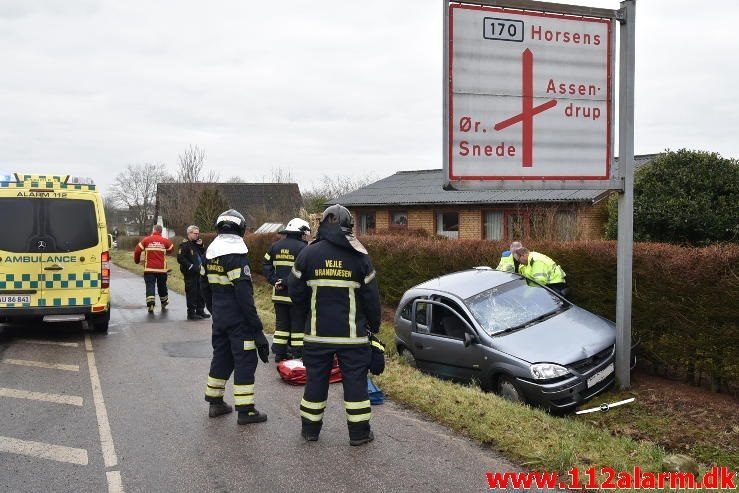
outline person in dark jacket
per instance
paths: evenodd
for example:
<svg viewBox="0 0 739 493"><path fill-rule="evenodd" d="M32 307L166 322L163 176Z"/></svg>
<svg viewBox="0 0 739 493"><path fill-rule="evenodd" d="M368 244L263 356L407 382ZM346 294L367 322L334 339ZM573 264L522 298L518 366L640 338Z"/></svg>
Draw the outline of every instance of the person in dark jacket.
<svg viewBox="0 0 739 493"><path fill-rule="evenodd" d="M205 303L201 287L201 271L204 264L205 256L205 251L198 226L190 225L187 229L187 238L183 240L178 249L177 260L180 266L180 270L184 278L188 320L198 320L211 318L209 314L205 313Z"/></svg>
<svg viewBox="0 0 739 493"><path fill-rule="evenodd" d="M305 327L303 360L307 373L307 382L300 408L302 427L301 436L308 441L316 441L322 428L323 416L327 401L330 371L335 357L337 356L343 379L344 401L351 446L361 445L371 442L374 438L370 425L371 412L367 389L367 374L371 359L369 334L379 332L381 311L379 294L375 270L365 248L353 235L353 220L350 212L343 206L333 205L324 211L315 241L300 251L287 282L292 302L300 307L299 314Z"/></svg>
<svg viewBox="0 0 739 493"><path fill-rule="evenodd" d="M234 402L238 415L238 425L267 421L267 415L255 409L255 373L258 355L263 362L268 362L269 346L263 332L263 327L254 303L251 273L247 255L248 249L243 239L245 220L241 214L232 209L221 214L216 221L218 235L206 251L206 268L208 282L204 287L205 303L213 316L212 337L213 355L205 393L205 400L210 403L209 416L213 417L232 412L232 407L224 402L225 384L234 372Z"/></svg>
<svg viewBox="0 0 739 493"><path fill-rule="evenodd" d="M303 330L296 312L297 308L292 302L288 289L287 280L295 260L300 252L307 244L307 237L310 232L310 226L306 221L300 218L294 218L287 225L284 230L280 231L285 237L273 243L265 254L263 262L263 273L273 288L272 300L274 305L275 317L275 330L273 338L272 351L275 355L275 362L278 363L283 360L302 357L303 341Z"/></svg>

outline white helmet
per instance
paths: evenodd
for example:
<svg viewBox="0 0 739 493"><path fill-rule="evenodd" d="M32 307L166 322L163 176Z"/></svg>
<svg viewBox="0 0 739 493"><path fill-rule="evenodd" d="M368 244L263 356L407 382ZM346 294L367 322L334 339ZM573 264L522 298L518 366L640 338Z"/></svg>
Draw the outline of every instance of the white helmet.
<svg viewBox="0 0 739 493"><path fill-rule="evenodd" d="M296 217L288 222L288 223L284 229L281 233L290 233L307 234L311 232L310 226L308 222L300 218Z"/></svg>

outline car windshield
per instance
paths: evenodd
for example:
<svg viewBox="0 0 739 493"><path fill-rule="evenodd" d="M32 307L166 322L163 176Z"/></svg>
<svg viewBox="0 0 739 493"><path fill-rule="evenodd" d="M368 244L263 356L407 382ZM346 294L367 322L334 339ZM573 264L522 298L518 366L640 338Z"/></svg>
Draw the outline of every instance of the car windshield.
<svg viewBox="0 0 739 493"><path fill-rule="evenodd" d="M570 305L541 286L525 279L518 279L494 288L484 291L465 300L466 304L479 324L489 335L522 328L531 323L544 319L561 311Z"/></svg>

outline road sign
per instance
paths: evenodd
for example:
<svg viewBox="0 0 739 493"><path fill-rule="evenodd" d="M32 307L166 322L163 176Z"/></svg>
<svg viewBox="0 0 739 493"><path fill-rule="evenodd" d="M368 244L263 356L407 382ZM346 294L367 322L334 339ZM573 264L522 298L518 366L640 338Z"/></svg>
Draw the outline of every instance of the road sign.
<svg viewBox="0 0 739 493"><path fill-rule="evenodd" d="M611 19L587 17L472 5L453 4L448 6L445 42L447 69L445 103L446 140L445 151L445 185L458 189L511 189L622 188L612 170L613 70L613 32Z"/></svg>

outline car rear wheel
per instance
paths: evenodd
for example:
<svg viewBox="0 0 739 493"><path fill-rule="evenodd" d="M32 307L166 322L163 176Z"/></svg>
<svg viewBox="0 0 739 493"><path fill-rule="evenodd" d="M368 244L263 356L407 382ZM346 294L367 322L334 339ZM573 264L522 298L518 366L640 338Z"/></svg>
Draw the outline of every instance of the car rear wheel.
<svg viewBox="0 0 739 493"><path fill-rule="evenodd" d="M513 402L524 403L525 401L523 395L515 384L512 378L508 376L501 376L498 381L498 394L505 399Z"/></svg>
<svg viewBox="0 0 739 493"><path fill-rule="evenodd" d="M415 368L417 367L415 358L412 353L408 348L402 346L398 349L401 357L401 360L405 362L409 366Z"/></svg>

